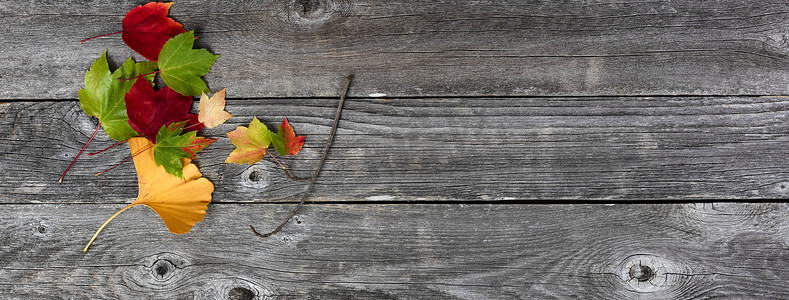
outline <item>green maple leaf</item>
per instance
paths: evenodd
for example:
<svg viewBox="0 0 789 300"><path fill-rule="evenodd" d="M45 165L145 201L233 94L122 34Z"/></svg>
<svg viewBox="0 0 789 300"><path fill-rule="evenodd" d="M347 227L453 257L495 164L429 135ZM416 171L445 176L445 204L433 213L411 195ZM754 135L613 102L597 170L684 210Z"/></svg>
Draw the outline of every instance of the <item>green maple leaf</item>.
<svg viewBox="0 0 789 300"><path fill-rule="evenodd" d="M278 154L279 154L284 157L287 153L286 143L284 137L279 133L275 133L271 131L269 131L271 142ZM279 132L283 131L280 128Z"/></svg>
<svg viewBox="0 0 789 300"><path fill-rule="evenodd" d="M130 58L118 69L111 73L109 67L106 56L107 50L94 62L85 76L85 88L78 90L79 100L82 108L88 115L98 118L107 135L116 140L122 141L139 134L129 126L124 97L136 80L135 75L152 73L157 67L156 62L144 62L136 63ZM153 83L154 74L146 76L146 79ZM130 80L117 80L134 78Z"/></svg>
<svg viewBox="0 0 789 300"><path fill-rule="evenodd" d="M201 77L209 72L211 67L220 55L215 55L204 49L193 49L194 39L194 31L189 31L180 34L167 41L163 46L159 54L158 65L161 72L161 77L168 86L180 94L185 95L197 96L203 93L210 93L210 91Z"/></svg>
<svg viewBox="0 0 789 300"><path fill-rule="evenodd" d="M162 126L159 131L156 137L156 143L154 147L154 160L157 165L163 166L165 170L169 173L177 176L183 178L183 169L182 158L191 158L192 154L183 148L191 146L196 138L196 131L191 131L181 135L186 121L174 122L167 126Z"/></svg>
<svg viewBox="0 0 789 300"><path fill-rule="evenodd" d="M196 136L196 132L192 131L182 134L184 127L189 121L173 122L166 126L162 126L156 136L156 143L154 147L154 160L156 164L164 167L167 172L177 176L183 178L183 167L182 158L194 159L196 153L215 141L217 139L209 139Z"/></svg>

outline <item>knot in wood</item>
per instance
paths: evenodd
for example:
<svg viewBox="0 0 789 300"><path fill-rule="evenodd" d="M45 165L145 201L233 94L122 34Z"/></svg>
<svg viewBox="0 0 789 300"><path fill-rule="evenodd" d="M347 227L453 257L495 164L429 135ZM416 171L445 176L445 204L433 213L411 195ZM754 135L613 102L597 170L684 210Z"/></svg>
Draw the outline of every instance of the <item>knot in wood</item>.
<svg viewBox="0 0 789 300"><path fill-rule="evenodd" d="M269 185L270 177L269 179L270 173L260 164L251 166L242 172L240 178L241 184L247 187L255 189L265 189Z"/></svg>
<svg viewBox="0 0 789 300"><path fill-rule="evenodd" d="M646 265L632 265L630 269L628 274L630 278L636 280L640 282L645 282L653 279L655 275L654 270L650 267Z"/></svg>
<svg viewBox="0 0 789 300"><path fill-rule="evenodd" d="M38 222L38 224L33 224L34 228L33 229L33 235L35 236L42 237L46 235L49 230L48 226L43 222Z"/></svg>
<svg viewBox="0 0 789 300"><path fill-rule="evenodd" d="M319 0L298 0L297 3L296 11L299 16L303 18L307 18L314 17L314 15L322 13L324 8L325 3Z"/></svg>
<svg viewBox="0 0 789 300"><path fill-rule="evenodd" d="M167 259L157 259L151 267L151 273L155 280L161 281L165 281L173 277L176 267L173 262Z"/></svg>
<svg viewBox="0 0 789 300"><path fill-rule="evenodd" d="M689 286L695 285L691 276L684 276L681 274L692 274L692 270L686 265L680 261L675 260L665 255L640 253L627 256L624 260L613 266L616 277L623 288L633 293L632 295L642 295L648 293L652 294L657 298L665 298L672 299L676 298Z"/></svg>
<svg viewBox="0 0 789 300"><path fill-rule="evenodd" d="M242 287L234 287L229 291L228 295L228 299L233 300L250 300L255 299L256 296L254 292L249 289Z"/></svg>
<svg viewBox="0 0 789 300"><path fill-rule="evenodd" d="M249 175L249 180L254 181L256 181L255 182L259 180L258 172L256 171L252 171Z"/></svg>
<svg viewBox="0 0 789 300"><path fill-rule="evenodd" d="M331 20L348 15L350 10L351 5L349 0L290 0L287 5L286 9L288 14L288 21L294 24L303 25L315 25L327 23Z"/></svg>
<svg viewBox="0 0 789 300"><path fill-rule="evenodd" d="M628 257L620 263L619 269L620 269L619 278L624 282L622 282L629 290L636 291L640 293L646 293L662 291L672 288L672 283L667 283L665 274L666 268L666 264L672 263L659 256L648 254L636 254Z"/></svg>

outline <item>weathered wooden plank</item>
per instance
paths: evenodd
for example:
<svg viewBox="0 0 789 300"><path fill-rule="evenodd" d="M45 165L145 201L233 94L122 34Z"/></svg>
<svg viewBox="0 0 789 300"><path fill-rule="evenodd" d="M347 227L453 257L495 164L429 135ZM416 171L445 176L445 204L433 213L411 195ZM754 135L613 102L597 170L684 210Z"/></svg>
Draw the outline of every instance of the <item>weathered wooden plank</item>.
<svg viewBox="0 0 789 300"><path fill-rule="evenodd" d="M628 205L309 205L283 232L267 240L253 236L246 225L272 226L292 207L279 205L211 205L205 220L187 234L178 236L168 233L154 212L142 207L126 211L110 224L87 253L80 252L95 228L122 205L0 205L0 296L17 299L62 299L85 298L226 299L231 293L239 299L356 299L363 298L406 299L658 299L744 298L755 299L784 299L789 298L787 252L789 229L789 206L785 204L728 204Z"/></svg>
<svg viewBox="0 0 789 300"><path fill-rule="evenodd" d="M347 102L336 140L311 199L318 201L369 201L396 200L408 201L555 200L663 200L788 198L789 150L786 146L789 130L786 120L789 97L737 97L607 98L586 98L352 99ZM56 180L96 127L94 121L87 117L73 101L56 102L19 102L0 105L0 203L120 203L136 197L136 179L131 163L99 177L92 176L122 160L129 154L125 146L96 157L82 157L61 185ZM307 177L315 166L330 127L337 99L263 99L259 100L230 100L228 110L237 116L224 125L204 132L206 136L221 139L202 152L196 161L205 175L217 185L214 197L216 202L291 201L298 200L306 184L289 181L273 161L247 166L221 163L234 148L224 133L249 122L254 114L273 127L287 115L298 133L308 135L305 151L289 163L297 174ZM95 151L115 143L101 133L87 151Z"/></svg>
<svg viewBox="0 0 789 300"><path fill-rule="evenodd" d="M228 88L232 97L336 96L338 83L346 74L357 74L351 96L382 94L394 96L561 95L674 95L678 94L745 95L779 95L789 93L785 21L789 15L789 3L782 1L752 0L707 1L591 1L418 1L324 0L290 1L259 0L238 2L204 1L178 2L172 9L172 16L200 36L198 44L222 55L207 79L212 89ZM106 48L116 63L133 54L116 35L80 45L76 42L90 36L119 31L122 16L140 1L0 1L0 53L0 87L0 99L74 99L88 65Z"/></svg>

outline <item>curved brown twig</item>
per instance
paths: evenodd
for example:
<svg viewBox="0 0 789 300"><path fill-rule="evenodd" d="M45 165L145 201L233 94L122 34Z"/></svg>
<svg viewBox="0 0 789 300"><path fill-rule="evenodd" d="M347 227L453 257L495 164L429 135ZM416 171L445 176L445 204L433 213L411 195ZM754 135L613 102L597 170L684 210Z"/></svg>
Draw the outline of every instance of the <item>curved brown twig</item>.
<svg viewBox="0 0 789 300"><path fill-rule="evenodd" d="M279 232L289 222L291 218L295 216L298 211L303 205L309 194L310 193L324 163L334 138L341 114L350 83L353 76L349 75L345 79L344 89L343 89L330 133L325 147L318 165L315 170L312 177L307 179L310 182L305 191L301 200L297 206L279 226L271 232L264 234L259 233L252 225L249 225L254 234L262 238L269 237ZM293 180L300 181L304 181L299 178L293 176L285 169L286 175Z"/></svg>
<svg viewBox="0 0 789 300"><path fill-rule="evenodd" d="M304 178L296 177L290 173L289 172L286 167L282 169L284 170L284 172L288 178L294 181L301 182L309 181L312 180L312 177Z"/></svg>

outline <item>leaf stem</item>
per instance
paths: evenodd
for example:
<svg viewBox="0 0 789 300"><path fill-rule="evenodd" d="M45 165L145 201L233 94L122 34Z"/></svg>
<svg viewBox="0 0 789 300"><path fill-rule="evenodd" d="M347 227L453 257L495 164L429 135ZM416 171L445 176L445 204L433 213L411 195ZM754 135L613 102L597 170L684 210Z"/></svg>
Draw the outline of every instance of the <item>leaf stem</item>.
<svg viewBox="0 0 789 300"><path fill-rule="evenodd" d="M202 124L204 123L198 122L196 123L195 123L191 125L187 126L183 128L182 127L182 131L188 131L188 129ZM183 120L185 121L189 121L188 118L187 120Z"/></svg>
<svg viewBox="0 0 789 300"><path fill-rule="evenodd" d="M290 179L294 181L301 182L309 181L313 178L309 177L305 178L297 177L291 174L287 169L288 168L283 168L283 170L286 176Z"/></svg>
<svg viewBox="0 0 789 300"><path fill-rule="evenodd" d="M291 218L295 216L298 211L304 204L318 176L327 156L329 150L332 144L338 125L342 110L351 80L353 76L350 75L345 78L345 83L343 91L340 97L340 99L331 130L325 147L318 165L310 180L309 184L303 195L302 199L296 207L280 225L274 230L268 233L264 234L259 233L252 225L249 225L254 234L262 238L269 237L279 232L288 223Z"/></svg>
<svg viewBox="0 0 789 300"><path fill-rule="evenodd" d="M135 205L131 204L125 207L117 212L113 215L100 226L100 227L94 234L83 250L83 252L86 252L92 243L98 235L106 226L112 220L124 211L129 208Z"/></svg>
<svg viewBox="0 0 789 300"><path fill-rule="evenodd" d="M157 70L155 71L150 73L144 74L139 75L131 78L119 78L118 81L127 81L136 79L140 77L143 77L159 73L161 72L161 70Z"/></svg>
<svg viewBox="0 0 789 300"><path fill-rule="evenodd" d="M299 182L303 182L311 180L311 177L306 178L296 177L289 172L286 167L287 167L287 164L288 156L285 156L285 164L284 162L285 167L283 167L283 170L287 177L292 180L295 181Z"/></svg>
<svg viewBox="0 0 789 300"><path fill-rule="evenodd" d="M81 44L85 42L96 38L108 36L117 34L121 34L123 32L121 31L118 32L110 33L96 36L79 41L80 45Z"/></svg>
<svg viewBox="0 0 789 300"><path fill-rule="evenodd" d="M114 169L121 165L140 154L145 151L150 149L154 147L156 145L152 145L143 149L127 158L121 162L110 168L106 170L95 174L95 176L98 176Z"/></svg>
<svg viewBox="0 0 789 300"><path fill-rule="evenodd" d="M284 169L285 169L285 166L281 163L280 162L277 158L272 155L270 151L266 151L266 153L267 153L274 159L277 164Z"/></svg>
<svg viewBox="0 0 789 300"><path fill-rule="evenodd" d="M111 146L108 147L104 149L97 152L87 154L87 156L91 156L96 155L108 150L117 146L124 143L128 142L128 139L116 143Z"/></svg>
<svg viewBox="0 0 789 300"><path fill-rule="evenodd" d="M274 158L282 169L285 173L285 176L288 176L288 179L295 181L301 182L308 181L312 180L312 177L305 177L307 178L298 177L294 176L288 172L288 155L285 155L285 162L284 164L280 164L278 160ZM272 159L275 155L271 155ZM268 152L269 154L272 152Z"/></svg>
<svg viewBox="0 0 789 300"><path fill-rule="evenodd" d="M67 168L60 177L59 179L59 183L62 183L63 178L70 169L74 164L78 158L83 152L85 149L95 136L101 126L101 123L98 123L96 128L94 132L89 139L85 144L80 151Z"/></svg>
<svg viewBox="0 0 789 300"><path fill-rule="evenodd" d="M306 178L302 178L296 177L290 173L287 169L287 161L288 157L286 154L285 159L285 163L280 163L280 161L276 159L270 151L266 152L271 155L271 156L282 168L286 176L293 181L302 182L310 181L312 178L310 177Z"/></svg>

